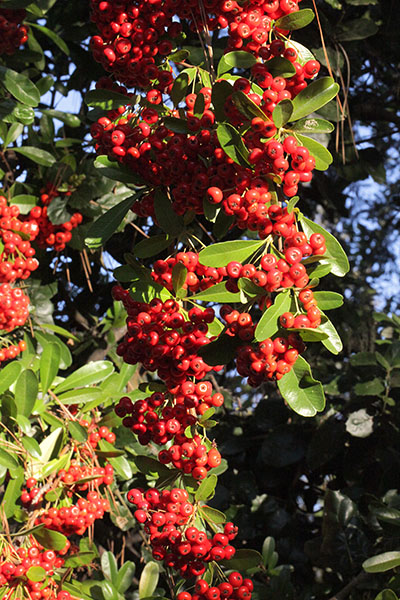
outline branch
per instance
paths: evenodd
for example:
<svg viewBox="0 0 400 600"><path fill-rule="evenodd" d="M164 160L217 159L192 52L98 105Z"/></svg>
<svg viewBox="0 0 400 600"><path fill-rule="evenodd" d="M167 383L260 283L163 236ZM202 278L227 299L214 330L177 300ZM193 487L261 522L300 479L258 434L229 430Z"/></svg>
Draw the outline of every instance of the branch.
<svg viewBox="0 0 400 600"><path fill-rule="evenodd" d="M353 579L341 590L336 594L328 600L343 600L347 598L352 589L365 580L369 578L369 574L364 571L362 571Z"/></svg>

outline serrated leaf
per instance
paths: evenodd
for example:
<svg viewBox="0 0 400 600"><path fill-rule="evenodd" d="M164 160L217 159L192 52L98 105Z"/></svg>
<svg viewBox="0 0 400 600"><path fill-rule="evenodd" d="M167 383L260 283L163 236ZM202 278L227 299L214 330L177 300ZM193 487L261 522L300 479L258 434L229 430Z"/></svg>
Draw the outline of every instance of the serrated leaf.
<svg viewBox="0 0 400 600"><path fill-rule="evenodd" d="M300 355L290 372L284 375L278 382L278 387L283 397L292 409L299 414L305 417L309 417L313 416L324 409L325 405L325 398L321 382L315 380L312 376L309 364Z"/></svg>
<svg viewBox="0 0 400 600"><path fill-rule="evenodd" d="M35 84L26 76L0 64L0 69L1 83L10 94L17 100L30 107L34 107L38 106L40 99L40 94Z"/></svg>
<svg viewBox="0 0 400 600"><path fill-rule="evenodd" d="M204 265L218 268L225 266L232 261L242 262L248 258L264 245L265 241L243 240L233 240L235 241L222 242L208 246L199 253L199 262Z"/></svg>
<svg viewBox="0 0 400 600"><path fill-rule="evenodd" d="M292 121L296 121L310 115L311 113L316 112L335 97L340 89L338 84L330 77L322 77L310 83L305 89L301 90L297 96L292 100L293 104L293 112L291 118Z"/></svg>
<svg viewBox="0 0 400 600"><path fill-rule="evenodd" d="M258 341L263 341L269 338L279 330L278 320L280 315L290 310L291 304L291 298L290 294L286 292L282 292L276 296L274 304L265 311L259 321L255 331L255 339Z"/></svg>

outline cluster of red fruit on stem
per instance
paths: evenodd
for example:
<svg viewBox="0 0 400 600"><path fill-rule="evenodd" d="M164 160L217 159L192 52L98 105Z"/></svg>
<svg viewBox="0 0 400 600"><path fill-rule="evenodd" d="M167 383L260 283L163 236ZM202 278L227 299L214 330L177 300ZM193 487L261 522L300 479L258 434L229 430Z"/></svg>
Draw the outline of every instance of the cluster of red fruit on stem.
<svg viewBox="0 0 400 600"><path fill-rule="evenodd" d="M229 543L237 536L237 527L232 523L226 523L223 530L211 536L192 525L196 515L196 506L189 502L186 490L178 488L160 491L154 488L146 490L138 489L131 489L127 494L128 501L136 506L135 518L144 525L145 532L149 535L149 539L152 549L152 554L155 559L163 562L164 566L179 571L181 576L187 578L201 576L205 571L205 564L212 561L230 560L235 554L235 548Z"/></svg>
<svg viewBox="0 0 400 600"><path fill-rule="evenodd" d="M15 53L19 47L25 43L28 39L28 35L29 29L27 25L22 24L22 23L26 16L26 11L22 9L13 10L0 7L0 54L6 54L11 55Z"/></svg>
<svg viewBox="0 0 400 600"><path fill-rule="evenodd" d="M32 600L72 600L69 592L61 590L58 583L54 578L55 571L63 567L64 561L59 552L45 549L32 539L26 546L17 548L11 545L3 546L0 559L0 587L4 592L2 597L6 599L17 597L26 597ZM34 567L39 567L44 570L44 580L37 581Z"/></svg>
<svg viewBox="0 0 400 600"><path fill-rule="evenodd" d="M220 583L216 586L210 586L208 582L204 579L199 578L196 582L194 588L194 593L192 594L186 591L180 592L177 596L177 600L251 600L252 592L254 588L252 580L245 578L237 571L233 571L229 575L226 581Z"/></svg>

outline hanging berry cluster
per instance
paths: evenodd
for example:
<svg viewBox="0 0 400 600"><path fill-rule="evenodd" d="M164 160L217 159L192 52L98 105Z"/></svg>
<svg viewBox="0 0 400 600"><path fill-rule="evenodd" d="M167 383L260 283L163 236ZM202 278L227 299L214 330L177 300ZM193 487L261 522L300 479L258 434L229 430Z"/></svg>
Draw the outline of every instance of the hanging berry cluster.
<svg viewBox="0 0 400 600"><path fill-rule="evenodd" d="M6 54L11 55L15 53L20 46L24 44L28 39L28 34L29 30L28 26L22 23L26 16L26 11L23 9L17 9L15 10L2 8L0 4L0 54Z"/></svg>
<svg viewBox="0 0 400 600"><path fill-rule="evenodd" d="M242 3L230 0L188 4L179 0L156 0L152 2L91 0L92 18L99 31L91 40L92 55L111 74L95 85L100 99L108 89L114 107L90 126L95 150L105 165L110 163L132 177L139 189L132 210L147 229L149 222L165 232L156 239L160 251L150 249L151 238L137 246L137 257L158 256L145 267L130 259L133 284L129 290L117 284L113 289L113 299L122 301L127 312L127 331L116 352L127 364L137 364L157 376L160 390L134 401L128 396L122 397L114 410L143 446L149 445L173 480L183 481L180 489L130 489L127 499L136 506L135 517L144 527L154 558L184 578L197 578L193 591L179 591L176 600L250 599L254 584L235 571L213 583L210 570L202 580L209 562L229 561L236 553L231 543L238 530L232 523L210 526L199 490L211 480L221 463L220 452L206 434L212 414L225 402L222 394L214 391L210 380L231 360L251 387L275 380L284 395L282 383L294 369L293 386L310 370L302 355L308 341L320 340L332 351L338 351L329 337L334 328L318 305L318 296L313 293L318 278L331 270L342 276L346 268L341 247L324 230L301 215L296 205L299 186L311 182L314 170L324 168L331 154L303 132L331 131L330 124L318 119L303 119L335 97L338 87L330 78L315 80L321 66L302 46L291 41L290 32L312 21L312 11L299 9L300 0L252 0ZM205 56L199 67L190 65L190 52L181 48L188 31L196 32ZM239 230L248 238L204 246L199 230L218 239ZM214 60L210 31L225 41L225 51L218 64ZM199 483L189 494L184 485L188 475ZM329 89L319 100L320 88Z"/></svg>

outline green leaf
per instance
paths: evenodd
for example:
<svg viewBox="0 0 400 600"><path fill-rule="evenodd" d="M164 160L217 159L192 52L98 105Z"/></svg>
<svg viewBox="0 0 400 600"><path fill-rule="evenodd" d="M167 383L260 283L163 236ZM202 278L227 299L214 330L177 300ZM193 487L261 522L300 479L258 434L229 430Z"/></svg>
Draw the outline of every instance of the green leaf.
<svg viewBox="0 0 400 600"><path fill-rule="evenodd" d="M64 567L70 567L75 568L90 565L96 557L95 552L80 552L71 556L64 561Z"/></svg>
<svg viewBox="0 0 400 600"><path fill-rule="evenodd" d="M365 571L369 573L376 573L385 572L396 567L400 565L400 551L394 551L392 552L386 552L372 557L363 562L362 566Z"/></svg>
<svg viewBox="0 0 400 600"><path fill-rule="evenodd" d="M294 109L291 117L292 121L298 121L298 120L308 116L312 113L317 111L324 106L336 96L339 90L339 85L330 77L322 77L312 82L295 97L292 101Z"/></svg>
<svg viewBox="0 0 400 600"><path fill-rule="evenodd" d="M35 117L35 113L32 108L22 104L17 103L13 100L7 99L0 101L0 115L2 119L5 123L20 123L28 125L34 122Z"/></svg>
<svg viewBox="0 0 400 600"><path fill-rule="evenodd" d="M46 479L50 475L60 470L65 468L69 463L70 459L70 454L65 454L59 458L56 458L46 463L40 470L35 468L33 473L34 477L40 475L41 479Z"/></svg>
<svg viewBox="0 0 400 600"><path fill-rule="evenodd" d="M231 96L234 90L232 85L228 82L223 80L215 83L212 87L212 102L214 109L215 115L217 122L223 122L226 118L226 114L224 108L225 103L228 97Z"/></svg>
<svg viewBox="0 0 400 600"><path fill-rule="evenodd" d="M157 587L158 582L159 578L159 568L158 563L150 560L145 566L141 574L139 582L139 600L144 599L152 596Z"/></svg>
<svg viewBox="0 0 400 600"><path fill-rule="evenodd" d="M247 297L254 298L264 296L266 295L266 290L263 288L255 284L249 279L245 277L240 277L238 280L238 288L245 293Z"/></svg>
<svg viewBox="0 0 400 600"><path fill-rule="evenodd" d="M294 411L302 416L307 417L313 416L324 409L325 405L325 399L322 384L312 377L310 366L301 356L299 356L291 371L283 376L278 382L278 387L283 397L289 405Z"/></svg>
<svg viewBox="0 0 400 600"><path fill-rule="evenodd" d="M335 128L333 124L326 120L317 118L308 117L308 118L301 119L292 125L291 130L296 133L294 134L301 133L318 134L323 133L331 133Z"/></svg>
<svg viewBox="0 0 400 600"><path fill-rule="evenodd" d="M70 434L73 439L80 443L82 443L86 442L88 437L88 433L87 429L75 421L70 421L67 423L67 427Z"/></svg>
<svg viewBox="0 0 400 600"><path fill-rule="evenodd" d="M199 512L204 519L208 522L215 524L221 524L226 522L226 518L225 514L220 511L207 505L203 505L198 508Z"/></svg>
<svg viewBox="0 0 400 600"><path fill-rule="evenodd" d="M269 536L267 536L264 541L263 543L262 550L262 554L263 560L265 565L268 565L271 559L273 554L275 551L275 541L273 537Z"/></svg>
<svg viewBox="0 0 400 600"><path fill-rule="evenodd" d="M347 20L336 33L336 39L341 42L346 41L352 41L361 40L374 35L379 31L379 25L369 18L359 18L352 20Z"/></svg>
<svg viewBox="0 0 400 600"><path fill-rule="evenodd" d="M170 94L171 100L176 107L182 99L188 94L188 86L190 82L189 74L183 70L176 78L172 87Z"/></svg>
<svg viewBox="0 0 400 600"><path fill-rule="evenodd" d="M234 127L228 123L220 123L217 128L217 135L219 143L226 154L236 163L242 166L249 166L248 157L249 152L244 143L242 137L235 127Z"/></svg>
<svg viewBox="0 0 400 600"><path fill-rule="evenodd" d="M180 295L181 291L184 295L186 290L183 290L183 285L185 284L188 271L186 267L182 263L178 262L174 266L172 270L172 286L176 296L183 297Z"/></svg>
<svg viewBox="0 0 400 600"><path fill-rule="evenodd" d="M263 246L265 243L264 241L244 240L235 240L233 241L223 242L211 245L203 249L199 254L199 262L204 265L218 268L225 266L232 261L242 262L248 258Z"/></svg>
<svg viewBox="0 0 400 600"><path fill-rule="evenodd" d="M171 54L168 56L168 60L173 62L175 63L179 63L183 61L190 56L190 52L187 50L181 50L183 49L176 51Z"/></svg>
<svg viewBox="0 0 400 600"><path fill-rule="evenodd" d="M36 539L44 548L58 551L63 549L67 542L67 538L62 534L58 532L44 528L32 532L32 534Z"/></svg>
<svg viewBox="0 0 400 600"><path fill-rule="evenodd" d="M16 507L16 503L19 499L21 494L21 489L24 483L25 475L24 470L21 466L17 471L15 477L9 480L4 494L2 498L2 507L4 511L6 518L10 518L14 513Z"/></svg>
<svg viewBox="0 0 400 600"><path fill-rule="evenodd" d="M19 464L18 462L11 453L4 450L0 447L0 465L5 467L7 469L14 469L18 468Z"/></svg>
<svg viewBox="0 0 400 600"><path fill-rule="evenodd" d="M376 596L375 600L398 600L398 597L394 591L390 589L384 589Z"/></svg>
<svg viewBox="0 0 400 600"><path fill-rule="evenodd" d="M44 346L40 359L40 379L42 392L46 392L51 386L58 371L60 363L60 349L58 345L52 343Z"/></svg>
<svg viewBox="0 0 400 600"><path fill-rule="evenodd" d="M31 195L22 194L13 197L11 202L19 207L20 213L24 215L28 214L31 209L39 203L38 197Z"/></svg>
<svg viewBox="0 0 400 600"><path fill-rule="evenodd" d="M65 54L69 57L69 50L67 45L61 37L56 34L53 30L41 25L35 23L29 22L29 26L34 28L39 31L46 36Z"/></svg>
<svg viewBox="0 0 400 600"><path fill-rule="evenodd" d="M111 90L105 89L93 89L86 93L84 100L88 106L95 106L107 111L127 105L131 103L131 99L125 95L119 93Z"/></svg>
<svg viewBox="0 0 400 600"><path fill-rule="evenodd" d="M141 241L133 247L133 253L139 258L146 258L158 255L162 251L171 245L172 241L173 241L171 237L165 234L157 235L148 238Z"/></svg>
<svg viewBox="0 0 400 600"><path fill-rule="evenodd" d="M357 383L354 387L354 392L359 396L378 396L384 393L385 387L382 379L376 377L374 379L360 383Z"/></svg>
<svg viewBox="0 0 400 600"><path fill-rule="evenodd" d="M226 334L222 334L215 340L208 344L202 346L198 351L198 353L208 365L213 366L227 364L235 358L237 347L243 342L236 337L233 337Z"/></svg>
<svg viewBox="0 0 400 600"><path fill-rule="evenodd" d="M32 146L25 146L21 147L14 147L12 150L22 155L36 163L43 166L48 167L52 166L56 161L54 156L48 152L39 148Z"/></svg>
<svg viewBox="0 0 400 600"><path fill-rule="evenodd" d="M41 112L60 121L67 125L68 127L75 128L81 126L81 119L76 115L71 113L53 109L46 109Z"/></svg>
<svg viewBox="0 0 400 600"><path fill-rule="evenodd" d="M37 582L43 581L47 577L47 573L45 569L43 567L37 566L33 566L28 569L26 573L26 576L30 581Z"/></svg>
<svg viewBox="0 0 400 600"><path fill-rule="evenodd" d="M66 392L58 396L59 401L65 404L85 404L93 401L97 407L105 398L103 391L99 388L90 387L88 388L80 388Z"/></svg>
<svg viewBox="0 0 400 600"><path fill-rule="evenodd" d="M326 340L328 338L328 334L320 330L320 328L315 329L313 328L302 328L298 329L288 329L288 331L297 331L301 337L305 342L310 342Z"/></svg>
<svg viewBox="0 0 400 600"><path fill-rule="evenodd" d="M56 394L75 387L81 387L91 385L99 382L106 378L109 375L114 372L114 365L109 361L102 360L98 361L94 361L82 366L70 375L54 389Z"/></svg>
<svg viewBox="0 0 400 600"><path fill-rule="evenodd" d="M30 107L34 107L38 106L40 99L40 92L32 81L26 76L4 66L0 66L1 83L10 94L17 100Z"/></svg>
<svg viewBox="0 0 400 600"><path fill-rule="evenodd" d="M41 452L40 447L36 439L35 439L31 437L26 437L26 436L21 439L21 442L25 449L31 457L37 458L41 459Z"/></svg>
<svg viewBox="0 0 400 600"><path fill-rule="evenodd" d="M193 109L193 113L196 118L200 118L203 116L205 108L205 98L203 94L199 93L197 96Z"/></svg>
<svg viewBox="0 0 400 600"><path fill-rule="evenodd" d="M320 325L318 329L328 335L328 338L322 340L323 345L333 354L338 355L343 349L343 345L339 335L336 329L332 323L321 310L321 314L322 314L324 318Z"/></svg>
<svg viewBox="0 0 400 600"><path fill-rule="evenodd" d="M269 119L262 109L242 91L234 91L232 94L232 100L238 110L251 121L255 117L260 118L265 121L268 121Z"/></svg>
<svg viewBox="0 0 400 600"><path fill-rule="evenodd" d="M303 9L296 12L291 13L281 17L275 22L275 27L286 30L294 31L305 27L312 22L315 16L313 11L310 9Z"/></svg>
<svg viewBox="0 0 400 600"><path fill-rule="evenodd" d="M331 271L335 276L343 277L348 272L350 267L349 264L348 259L342 247L335 237L319 225L301 215L299 218L303 229L307 236L310 237L312 233L321 233L325 238L327 251L325 255L321 258L321 262L325 263L328 262L331 266Z"/></svg>
<svg viewBox="0 0 400 600"><path fill-rule="evenodd" d="M250 549L238 549L232 559L228 561L222 561L223 565L230 569L245 571L255 568L263 564L263 560L262 555L258 552L254 550Z"/></svg>
<svg viewBox="0 0 400 600"><path fill-rule="evenodd" d="M215 489L218 479L216 475L212 474L202 480L199 487L196 491L195 496L195 500L198 502L202 501L206 501L213 497Z"/></svg>
<svg viewBox="0 0 400 600"><path fill-rule="evenodd" d="M117 562L115 557L112 552L108 551L103 553L101 557L101 569L104 576L115 585L117 580L118 570Z"/></svg>
<svg viewBox="0 0 400 600"><path fill-rule="evenodd" d="M172 131L176 133L181 133L188 134L189 132L188 126L186 120L178 118L172 117L164 117L163 121L165 126Z"/></svg>
<svg viewBox="0 0 400 600"><path fill-rule="evenodd" d="M38 381L35 374L31 369L23 370L18 379L15 386L15 396L17 400L18 413L26 417L30 417L37 397L38 389Z"/></svg>
<svg viewBox="0 0 400 600"><path fill-rule="evenodd" d="M11 385L16 381L20 374L22 369L22 366L18 360L11 362L1 369L0 374L0 394L1 394L10 388Z"/></svg>
<svg viewBox="0 0 400 600"><path fill-rule="evenodd" d="M178 236L184 231L184 221L182 216L176 214L168 197L159 189L156 190L154 201L154 207L156 219L158 224L164 232L173 236Z"/></svg>
<svg viewBox="0 0 400 600"><path fill-rule="evenodd" d="M63 428L61 427L56 429L49 435L40 443L41 459L43 463L49 462L53 457L58 455L58 452L61 446L64 432Z"/></svg>
<svg viewBox="0 0 400 600"><path fill-rule="evenodd" d="M130 561L126 561L123 565L119 571L117 577L115 584L116 588L118 589L120 593L124 594L129 588L132 585L136 567L134 563Z"/></svg>
<svg viewBox="0 0 400 600"><path fill-rule="evenodd" d="M124 218L132 206L137 195L137 194L124 200L107 211L93 223L89 229L85 238L85 243L89 249L98 249L105 244L107 240L111 237L121 224Z"/></svg>
<svg viewBox="0 0 400 600"><path fill-rule="evenodd" d="M217 77L218 77L234 68L238 68L245 69L252 67L257 61L255 57L251 53L244 51L232 51L222 56L218 64Z"/></svg>
<svg viewBox="0 0 400 600"><path fill-rule="evenodd" d="M337 308L343 305L343 296L339 293L327 291L318 291L314 293L314 297L317 302L318 306L321 310L329 310Z"/></svg>
<svg viewBox="0 0 400 600"><path fill-rule="evenodd" d="M4 149L12 143L16 141L23 131L23 125L20 123L13 123L8 130L4 140ZM13 197L13 204L15 200L15 197Z"/></svg>
<svg viewBox="0 0 400 600"><path fill-rule="evenodd" d="M130 464L127 459L123 456L119 456L115 457L111 456L108 459L110 463L113 467L116 472L120 477L121 479L126 480L130 480L132 477L132 469ZM110 444L113 447L109 451L110 454L113 450L115 451L114 447ZM104 443L101 448L105 447Z"/></svg>
<svg viewBox="0 0 400 600"><path fill-rule="evenodd" d="M327 148L312 138L298 134L296 134L298 141L309 150L310 154L315 158L315 169L322 171L326 170L333 161L333 158L331 154L327 149Z"/></svg>
<svg viewBox="0 0 400 600"><path fill-rule="evenodd" d="M226 287L225 282L221 282L214 285L209 288L198 293L190 297L192 299L207 301L226 303L233 303L240 302L240 293L234 293L227 291Z"/></svg>
<svg viewBox="0 0 400 600"><path fill-rule="evenodd" d="M141 473L152 475L157 475L159 476L171 473L172 475L172 471L166 466L162 464L157 460L143 455L138 455L133 458L135 464Z"/></svg>
<svg viewBox="0 0 400 600"><path fill-rule="evenodd" d="M58 334L67 338L67 339L71 339L77 342L80 342L79 338L67 330L62 327L61 326L49 323L40 323L40 327L43 329L47 329Z"/></svg>
<svg viewBox="0 0 400 600"><path fill-rule="evenodd" d="M279 77L289 78L295 75L296 71L293 65L289 60L282 57L275 57L267 61L267 66L268 70L273 77L281 76Z"/></svg>
<svg viewBox="0 0 400 600"><path fill-rule="evenodd" d="M288 99L284 99L284 100L279 101L272 114L272 118L274 123L277 128L281 128L283 126L289 121L293 111L293 106L292 101Z"/></svg>
<svg viewBox="0 0 400 600"><path fill-rule="evenodd" d="M60 225L67 222L71 216L66 207L67 199L61 196L58 196L53 199L48 207L47 212L48 217L50 221L53 225Z"/></svg>
<svg viewBox="0 0 400 600"><path fill-rule="evenodd" d="M276 296L274 304L265 311L264 312L255 330L255 339L258 341L263 341L268 338L269 338L279 330L278 320L281 314L290 310L291 304L291 298L290 294L286 292L282 292Z"/></svg>

